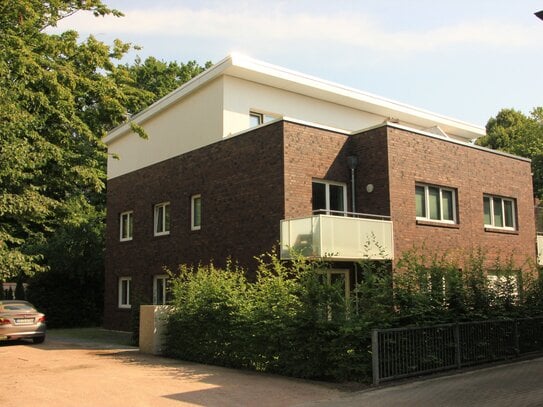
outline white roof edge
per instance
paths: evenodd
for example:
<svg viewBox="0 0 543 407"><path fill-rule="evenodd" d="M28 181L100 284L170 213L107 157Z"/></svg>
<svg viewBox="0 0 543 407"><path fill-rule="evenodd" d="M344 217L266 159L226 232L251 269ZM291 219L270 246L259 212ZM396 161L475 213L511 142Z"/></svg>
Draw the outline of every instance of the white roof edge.
<svg viewBox="0 0 543 407"><path fill-rule="evenodd" d="M355 102L367 108L373 106L382 110L379 114L390 113L389 117L400 116L401 121L425 120L437 125L445 127L445 131L450 132L449 128L454 128L459 136L468 139L473 139L485 134L485 128L409 105L332 82L258 60L236 53L232 53L214 65L131 118L134 123L139 124L201 87L222 74L228 74L242 78L252 74L258 76L258 79L267 79L274 82L276 86L280 83L287 90L298 91L291 86L299 87L299 93L313 93L313 97L332 100L351 107ZM126 133L130 130L130 123L126 122L110 131L103 141L107 144ZM255 79L245 78L249 80Z"/></svg>

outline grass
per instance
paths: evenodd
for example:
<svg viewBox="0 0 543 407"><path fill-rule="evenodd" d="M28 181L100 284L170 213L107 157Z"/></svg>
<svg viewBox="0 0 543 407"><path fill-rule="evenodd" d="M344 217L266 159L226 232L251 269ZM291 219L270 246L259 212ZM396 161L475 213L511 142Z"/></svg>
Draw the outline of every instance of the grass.
<svg viewBox="0 0 543 407"><path fill-rule="evenodd" d="M129 332L125 332L108 330L98 327L92 327L90 328L81 328L59 329L48 329L47 336L52 339L69 339L81 341L92 342L116 345L131 345L131 338L132 334Z"/></svg>

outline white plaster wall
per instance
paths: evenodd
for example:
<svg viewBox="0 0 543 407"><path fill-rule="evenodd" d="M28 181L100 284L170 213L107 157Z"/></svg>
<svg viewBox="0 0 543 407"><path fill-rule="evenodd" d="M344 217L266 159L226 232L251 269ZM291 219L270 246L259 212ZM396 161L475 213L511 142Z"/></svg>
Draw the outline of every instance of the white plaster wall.
<svg viewBox="0 0 543 407"><path fill-rule="evenodd" d="M234 134L249 127L248 111L252 110L314 123L326 126L352 131L359 130L382 123L385 117L365 112L345 106L325 101L280 89L264 85L230 76L224 76L224 135Z"/></svg>
<svg viewBox="0 0 543 407"><path fill-rule="evenodd" d="M222 139L223 133L223 78L218 78L203 88L192 94L146 121L142 125L150 137L146 140L130 132L116 139L109 144L108 171L108 179L113 178L176 156L217 141ZM120 159L114 159L111 154L117 154Z"/></svg>

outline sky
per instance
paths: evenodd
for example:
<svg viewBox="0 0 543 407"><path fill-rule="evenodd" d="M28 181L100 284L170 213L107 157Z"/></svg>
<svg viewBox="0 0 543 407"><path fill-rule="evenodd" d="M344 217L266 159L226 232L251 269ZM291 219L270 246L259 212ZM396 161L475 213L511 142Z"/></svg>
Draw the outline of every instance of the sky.
<svg viewBox="0 0 543 407"><path fill-rule="evenodd" d="M110 45L115 38L141 46L122 62L132 62L137 55L144 59L151 56L164 61L186 62L193 59L202 65L207 61L218 62L232 52L238 52L260 60L481 126L503 108L514 108L528 114L534 106L543 106L543 23L533 13L543 9L543 0L447 0L288 0L231 0L103 0L106 5L124 12L125 17L93 17L91 13L80 12L61 21L55 31L76 29L84 39L91 34Z"/></svg>

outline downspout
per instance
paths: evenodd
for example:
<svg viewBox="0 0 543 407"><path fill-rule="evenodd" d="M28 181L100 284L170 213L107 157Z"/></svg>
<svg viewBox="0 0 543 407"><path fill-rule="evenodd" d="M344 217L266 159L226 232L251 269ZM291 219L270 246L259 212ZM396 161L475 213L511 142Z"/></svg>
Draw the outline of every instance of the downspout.
<svg viewBox="0 0 543 407"><path fill-rule="evenodd" d="M357 156L353 155L351 155L347 157L348 168L349 167L351 171L351 212L355 213L356 211L355 185L355 169L357 168L358 160Z"/></svg>

